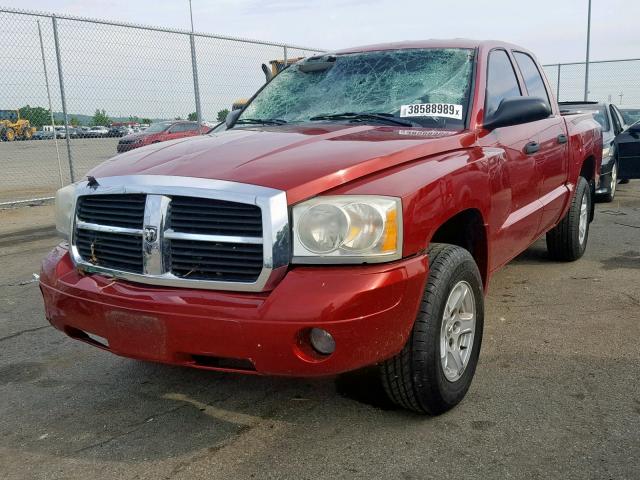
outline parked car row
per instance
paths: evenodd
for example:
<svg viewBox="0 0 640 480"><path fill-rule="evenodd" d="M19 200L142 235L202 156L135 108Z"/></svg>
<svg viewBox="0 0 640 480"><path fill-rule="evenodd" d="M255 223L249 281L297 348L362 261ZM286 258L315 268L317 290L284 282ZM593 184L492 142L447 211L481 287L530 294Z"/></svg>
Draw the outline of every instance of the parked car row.
<svg viewBox="0 0 640 480"><path fill-rule="evenodd" d="M146 127L112 126L114 127L96 126L91 127L84 126L80 127L69 127L69 137L73 139L82 138L124 137L122 136L143 132ZM63 126L56 126L54 130L38 130L33 133L33 140L41 140L57 138L62 139L66 138L66 128Z"/></svg>

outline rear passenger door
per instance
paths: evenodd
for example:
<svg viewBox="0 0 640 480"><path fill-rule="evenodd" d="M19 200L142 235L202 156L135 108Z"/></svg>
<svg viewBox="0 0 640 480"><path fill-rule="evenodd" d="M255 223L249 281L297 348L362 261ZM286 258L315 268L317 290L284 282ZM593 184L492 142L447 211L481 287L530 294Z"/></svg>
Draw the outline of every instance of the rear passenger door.
<svg viewBox="0 0 640 480"><path fill-rule="evenodd" d="M568 163L568 140L564 120L557 111L545 119L529 123L528 127L537 132L538 151L531 154L535 164L536 173L541 179L540 185L539 198L542 205L542 214L537 233L542 234L555 225L562 211L568 196L568 190L565 184L567 179ZM534 59L528 53L514 51L513 55L521 75L527 95L542 98L551 107L550 96L540 71Z"/></svg>
<svg viewBox="0 0 640 480"><path fill-rule="evenodd" d="M531 137L533 129L529 123L505 127L496 128L479 141L487 146L496 146L504 150L506 157L505 170L501 175L500 183L504 184L504 190L494 197L492 208L494 218L493 223L501 227L495 232L491 258L491 266L494 270L524 250L531 244L539 229L541 211L539 197L541 178L537 173L535 156L525 153L529 145L538 141L537 136ZM485 98L485 121L491 117L504 99L523 96L514 66L506 50L502 49L494 49L488 55L487 84Z"/></svg>

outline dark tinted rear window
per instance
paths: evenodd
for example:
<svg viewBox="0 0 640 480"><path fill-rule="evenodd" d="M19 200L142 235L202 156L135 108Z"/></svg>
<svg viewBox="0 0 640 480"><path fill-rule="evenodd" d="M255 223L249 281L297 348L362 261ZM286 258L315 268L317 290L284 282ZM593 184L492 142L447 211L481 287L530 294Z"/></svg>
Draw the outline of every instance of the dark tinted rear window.
<svg viewBox="0 0 640 480"><path fill-rule="evenodd" d="M514 56L522 74L529 96L539 97L545 100L550 107L549 98L541 75L534 61L529 55L519 52L514 52Z"/></svg>

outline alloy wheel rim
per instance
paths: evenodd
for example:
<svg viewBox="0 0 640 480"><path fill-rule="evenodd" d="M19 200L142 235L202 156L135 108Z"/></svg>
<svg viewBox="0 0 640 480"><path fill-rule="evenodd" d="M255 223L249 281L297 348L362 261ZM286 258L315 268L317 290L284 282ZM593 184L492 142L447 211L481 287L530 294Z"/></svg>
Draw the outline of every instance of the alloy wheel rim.
<svg viewBox="0 0 640 480"><path fill-rule="evenodd" d="M465 281L459 281L451 290L446 302L442 319L440 339L440 348L441 366L446 379L454 383L463 375L469 363L471 356L475 334L476 318L476 305L473 291L469 283Z"/></svg>
<svg viewBox="0 0 640 480"><path fill-rule="evenodd" d="M588 224L588 202L586 192L583 196L580 209L579 224L579 232L578 239L581 246L584 242L586 237L587 228Z"/></svg>

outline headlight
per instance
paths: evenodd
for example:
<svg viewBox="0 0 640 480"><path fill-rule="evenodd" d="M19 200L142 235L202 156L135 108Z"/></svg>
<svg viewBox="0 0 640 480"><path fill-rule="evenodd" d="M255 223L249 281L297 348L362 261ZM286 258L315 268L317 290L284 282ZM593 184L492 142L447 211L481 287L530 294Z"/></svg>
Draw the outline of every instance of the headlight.
<svg viewBox="0 0 640 480"><path fill-rule="evenodd" d="M70 238L71 227L75 204L75 193L76 185L72 184L57 190L55 198L55 208L56 228L60 235L66 239Z"/></svg>
<svg viewBox="0 0 640 480"><path fill-rule="evenodd" d="M612 154L613 147L610 145L608 146L603 147L602 154L602 158L604 159L608 157Z"/></svg>
<svg viewBox="0 0 640 480"><path fill-rule="evenodd" d="M318 197L294 206L293 211L293 228L294 232L293 261L299 263L368 263L390 261L400 258L402 253L402 212L400 199L393 197L345 195Z"/></svg>

